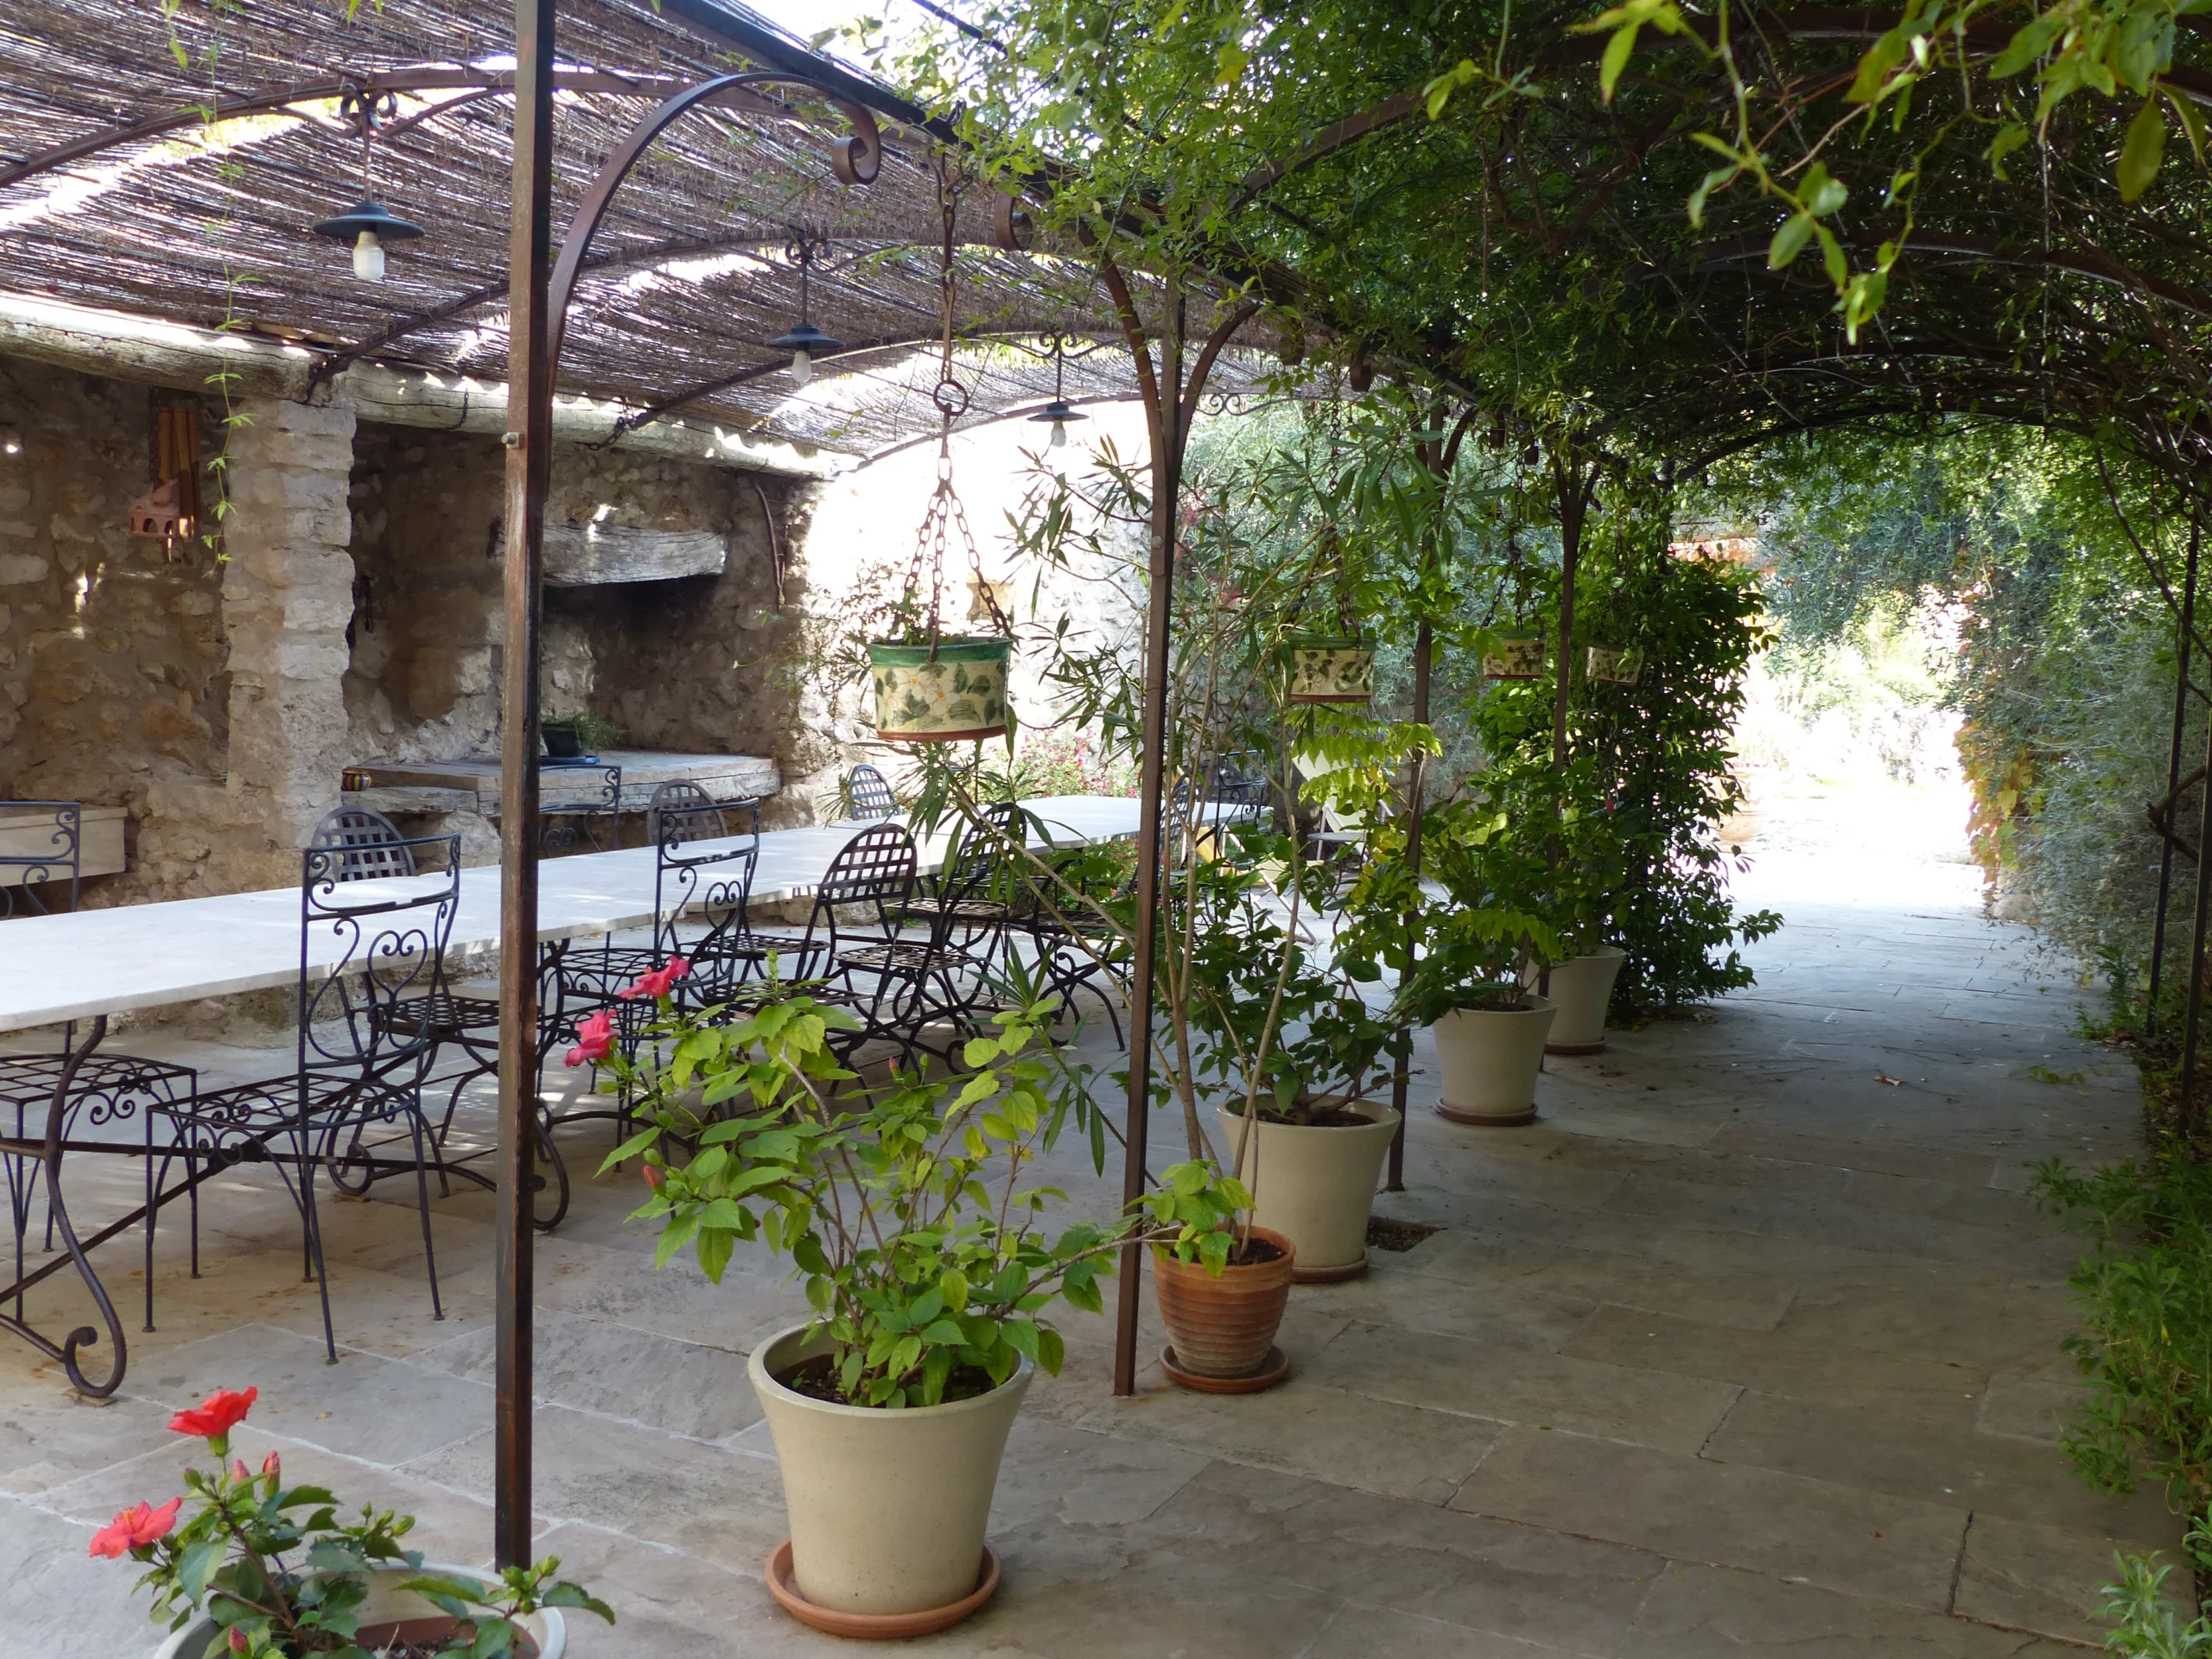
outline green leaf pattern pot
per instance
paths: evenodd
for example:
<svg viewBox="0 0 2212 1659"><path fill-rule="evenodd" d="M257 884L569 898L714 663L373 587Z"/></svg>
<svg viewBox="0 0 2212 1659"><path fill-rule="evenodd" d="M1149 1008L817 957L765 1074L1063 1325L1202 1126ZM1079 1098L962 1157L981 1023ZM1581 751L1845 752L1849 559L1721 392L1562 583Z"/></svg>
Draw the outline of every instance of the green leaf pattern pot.
<svg viewBox="0 0 2212 1659"><path fill-rule="evenodd" d="M1368 704L1372 702L1375 651L1372 637L1363 635L1291 634L1285 645L1288 672L1287 698L1292 703Z"/></svg>
<svg viewBox="0 0 2212 1659"><path fill-rule="evenodd" d="M873 642L868 645L880 737L895 741L934 742L978 740L1002 735L1008 726L1007 683L1013 640L1002 638L951 638L939 640L936 645Z"/></svg>

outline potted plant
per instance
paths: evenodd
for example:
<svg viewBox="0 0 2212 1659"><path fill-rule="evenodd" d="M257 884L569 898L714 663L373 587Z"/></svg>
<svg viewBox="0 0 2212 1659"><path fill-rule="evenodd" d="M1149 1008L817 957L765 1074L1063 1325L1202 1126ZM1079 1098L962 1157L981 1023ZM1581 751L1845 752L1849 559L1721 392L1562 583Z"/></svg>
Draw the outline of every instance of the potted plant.
<svg viewBox="0 0 2212 1659"><path fill-rule="evenodd" d="M548 757L556 760L595 760L598 750L618 742L626 734L623 726L588 709L569 715L545 719L541 724L541 733Z"/></svg>
<svg viewBox="0 0 2212 1659"><path fill-rule="evenodd" d="M1450 1121L1487 1127L1522 1125L1535 1117L1534 1092L1556 1005L1522 983L1522 971L1557 962L1562 947L1549 913L1555 879L1549 813L1527 811L1487 797L1439 802L1423 812L1424 867L1445 896L1433 899L1392 853L1404 845L1402 823L1378 827L1379 853L1354 887L1338 949L1354 978L1372 980L1385 965L1400 972L1393 1016L1432 1029L1437 1049L1441 1096L1436 1110Z"/></svg>
<svg viewBox="0 0 2212 1659"><path fill-rule="evenodd" d="M558 1659L566 1649L563 1610L588 1610L613 1624L613 1611L575 1584L556 1580L557 1557L491 1575L461 1567L429 1567L402 1543L413 1518L365 1506L358 1523L340 1524L334 1494L317 1486L285 1486L279 1455L271 1451L257 1471L229 1459L229 1436L255 1403L257 1389L220 1390L172 1419L171 1430L207 1440L213 1471L187 1467L184 1494L158 1506L142 1502L94 1535L90 1551L94 1557L130 1558L147 1567L138 1585L153 1592L155 1619L168 1619L171 1631L155 1659L303 1658L321 1654L360 1659L372 1653L469 1656L471 1659Z"/></svg>
<svg viewBox="0 0 2212 1659"><path fill-rule="evenodd" d="M996 1015L997 1033L964 1045L965 1075L937 1078L902 1070L874 1093L837 1093L854 1076L833 1058L830 1035L855 1025L842 1009L793 992L739 1018L722 1009L680 1010L667 998L638 1062L608 1059L653 1126L613 1150L604 1167L640 1158L650 1195L633 1217L659 1223L658 1266L689 1245L709 1279L719 1281L739 1242L758 1240L793 1264L817 1316L762 1341L747 1361L783 1471L791 1537L769 1557L768 1585L782 1605L813 1627L847 1636L901 1638L948 1627L981 1605L997 1588L998 1561L983 1536L1004 1444L1037 1367L1058 1373L1065 1344L1046 1314L1057 1300L1099 1312L1099 1285L1126 1237L1149 1236L1179 1259L1219 1271L1230 1249L1211 1230L1244 1195L1207 1167L1175 1166L1146 1210L1111 1223L1077 1222L1052 1234L1045 1217L1058 1192L1020 1184L1020 1171L1067 1129L1089 1137L1102 1167L1105 1127L1090 1105L1083 1073L1058 1064L1040 1033L1053 1016L1048 1003Z"/></svg>
<svg viewBox="0 0 2212 1659"><path fill-rule="evenodd" d="M1545 909L1558 937L1557 956L1544 969L1530 963L1522 977L1554 1001L1558 1011L1546 1042L1547 1052L1563 1055L1595 1054L1605 1046L1605 1028L1615 984L1626 959L1626 952L1612 941L1615 905L1627 880L1625 851L1615 818L1590 759L1579 756L1564 771L1548 773L1534 809L1550 813L1553 823L1547 851L1551 868Z"/></svg>
<svg viewBox="0 0 2212 1659"><path fill-rule="evenodd" d="M1366 1226L1379 1172L1400 1121L1393 1107L1363 1097L1366 1075L1391 1028L1369 1009L1342 970L1319 965L1269 908L1249 894L1193 943L1196 982L1205 988L1192 1007L1192 1023L1208 1039L1199 1069L1211 1085L1230 1147L1225 1164L1254 1195L1255 1224L1287 1237L1295 1251L1293 1283L1330 1282L1355 1277L1367 1270Z"/></svg>
<svg viewBox="0 0 2212 1659"><path fill-rule="evenodd" d="M932 743L980 740L1004 735L1008 724L1007 680L1014 641L1008 637L928 637L870 640L867 646L874 694L878 736L889 741Z"/></svg>

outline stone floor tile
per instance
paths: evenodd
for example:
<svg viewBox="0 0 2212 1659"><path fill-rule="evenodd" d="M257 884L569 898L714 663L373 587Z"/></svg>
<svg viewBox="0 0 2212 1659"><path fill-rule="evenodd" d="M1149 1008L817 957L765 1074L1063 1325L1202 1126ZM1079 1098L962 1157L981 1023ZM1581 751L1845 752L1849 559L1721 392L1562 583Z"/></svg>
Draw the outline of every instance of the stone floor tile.
<svg viewBox="0 0 2212 1659"><path fill-rule="evenodd" d="M1805 1337L1796 1332L1748 1332L1643 1310L1601 1306L1561 1350L1568 1355L1640 1369L1672 1371L1744 1386L1766 1395L1833 1405L1876 1407L1889 1414L1971 1428L1986 1379L1982 1374L1923 1359L1887 1354Z"/></svg>
<svg viewBox="0 0 2212 1659"><path fill-rule="evenodd" d="M0 1659L136 1659L152 1651L166 1631L148 1619L148 1603L132 1595L141 1569L137 1563L91 1558L86 1552L92 1532L109 1517L94 1522L73 1520L12 1496L0 1495L0 1558L7 1562L5 1613L0 1619Z"/></svg>
<svg viewBox="0 0 2212 1659"><path fill-rule="evenodd" d="M2172 1525L2158 1495L2146 1491L2123 1503L2088 1489L2056 1447L1978 1433L1961 1423L1936 1423L1923 1416L1745 1393L1704 1449L1707 1459L1775 1469L1934 1503L2133 1538L2151 1548L2169 1541Z"/></svg>
<svg viewBox="0 0 2212 1659"><path fill-rule="evenodd" d="M1847 1592L1941 1611L1948 1603L1952 1571L1967 1520L1967 1508L1934 1505L1777 1471L1570 1434L1518 1429L1504 1438L1452 1502L1453 1509L1626 1544L1681 1559L1803 1579Z"/></svg>
<svg viewBox="0 0 2212 1659"><path fill-rule="evenodd" d="M1813 1584L1726 1568L1675 1562L1657 1579L1621 1659L2078 1659L2078 1649L1932 1611L1843 1593Z"/></svg>
<svg viewBox="0 0 2212 1659"><path fill-rule="evenodd" d="M1784 1315L1796 1296L1795 1281L1770 1276L1708 1274L1637 1256L1525 1243L1490 1234L1452 1231L1438 1234L1405 1258L1405 1272L1513 1291L1525 1289L1577 1301L1601 1302L1669 1312L1684 1318L1753 1331L1770 1330Z"/></svg>
<svg viewBox="0 0 2212 1659"><path fill-rule="evenodd" d="M126 1392L173 1410L196 1404L216 1389L260 1390L251 1417L257 1428L380 1465L396 1465L464 1440L492 1422L493 1389L484 1385L341 1346L338 1364L327 1364L322 1342L271 1327L251 1325L149 1358L126 1378Z"/></svg>
<svg viewBox="0 0 2212 1659"><path fill-rule="evenodd" d="M1592 1313L1595 1304L1586 1299L1557 1295L1522 1283L1506 1289L1403 1271L1378 1262L1363 1278L1341 1284L1302 1287L1294 1295L1302 1307L1361 1323L1392 1325L1463 1338L1506 1348L1556 1351L1573 1337Z"/></svg>
<svg viewBox="0 0 2212 1659"><path fill-rule="evenodd" d="M178 1438L166 1428L171 1411L124 1396L100 1403L10 1376L0 1379L6 1398L0 1404L0 1491L29 1495L73 1482L111 1465L125 1463L143 1454L178 1446Z"/></svg>
<svg viewBox="0 0 2212 1659"><path fill-rule="evenodd" d="M1437 1659L1437 1656L1452 1655L1456 1659L1564 1659L1564 1656L1595 1656L1597 1650L1561 1649L1428 1618L1367 1607L1344 1607L1301 1653L1300 1659Z"/></svg>
<svg viewBox="0 0 2212 1659"><path fill-rule="evenodd" d="M1306 1383L1402 1403L1508 1422L1547 1426L1694 1452L1720 1419L1732 1392L1726 1384L1533 1351L1502 1351L1487 1344L1401 1328L1353 1324L1301 1370Z"/></svg>
<svg viewBox="0 0 2212 1659"><path fill-rule="evenodd" d="M1080 1420L1082 1427L1116 1435L1152 1438L1197 1452L1326 1481L1335 1485L1439 1504L1447 1501L1495 1442L1503 1426L1478 1418L1417 1408L1294 1381L1253 1396L1212 1396L1189 1392L1163 1380L1132 1399L1109 1401Z"/></svg>
<svg viewBox="0 0 2212 1659"><path fill-rule="evenodd" d="M719 1440L760 1420L760 1412L742 1354L542 1310L537 1322L532 1388L538 1401L604 1415L700 1440ZM417 1355L421 1365L489 1385L495 1376L494 1332L485 1326Z"/></svg>
<svg viewBox="0 0 2212 1659"><path fill-rule="evenodd" d="M2080 1379L2060 1380L2044 1376L2005 1375L1993 1376L1981 1402L1976 1427L1983 1433L2056 1446L2088 1394Z"/></svg>
<svg viewBox="0 0 2212 1659"><path fill-rule="evenodd" d="M2094 1617L2102 1602L2101 1587L2118 1578L2114 1553L2148 1554L2152 1546L2163 1547L2166 1561L2179 1560L2180 1524L2169 1517L2164 1539L2148 1540L2107 1529L2088 1530L1977 1512L1967 1531L1954 1607L1961 1617L2078 1643L2101 1644L2107 1628ZM2176 1575L2185 1586L2188 1575L2185 1566Z"/></svg>

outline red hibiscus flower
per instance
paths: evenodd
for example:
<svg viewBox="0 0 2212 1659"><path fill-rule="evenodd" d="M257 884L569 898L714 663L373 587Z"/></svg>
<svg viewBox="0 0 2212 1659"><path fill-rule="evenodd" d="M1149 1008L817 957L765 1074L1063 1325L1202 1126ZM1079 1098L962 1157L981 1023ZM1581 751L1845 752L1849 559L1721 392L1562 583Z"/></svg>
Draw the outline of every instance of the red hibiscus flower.
<svg viewBox="0 0 2212 1659"><path fill-rule="evenodd" d="M131 1510L118 1514L111 1525L98 1531L91 1540L90 1553L92 1556L119 1559L135 1548L149 1545L166 1536L171 1530L182 1500L181 1497L172 1499L157 1510L143 1501Z"/></svg>
<svg viewBox="0 0 2212 1659"><path fill-rule="evenodd" d="M661 1166L648 1164L642 1166L643 1179L648 1186L656 1190L659 1188L665 1178L665 1172Z"/></svg>
<svg viewBox="0 0 2212 1659"><path fill-rule="evenodd" d="M691 965L682 957L673 957L663 968L642 974L633 984L616 994L620 1000L658 999L671 995L674 983L688 976Z"/></svg>
<svg viewBox="0 0 2212 1659"><path fill-rule="evenodd" d="M607 1058L613 1049L614 1039L613 1019L610 1011L602 1010L586 1018L578 1026L579 1043L569 1050L564 1058L564 1065L571 1068L588 1064L595 1064Z"/></svg>
<svg viewBox="0 0 2212 1659"><path fill-rule="evenodd" d="M173 1432L207 1438L213 1441L225 1440L232 1428L245 1419L257 1396L257 1387L251 1387L242 1393L219 1389L208 1396L200 1406L177 1413L168 1426Z"/></svg>

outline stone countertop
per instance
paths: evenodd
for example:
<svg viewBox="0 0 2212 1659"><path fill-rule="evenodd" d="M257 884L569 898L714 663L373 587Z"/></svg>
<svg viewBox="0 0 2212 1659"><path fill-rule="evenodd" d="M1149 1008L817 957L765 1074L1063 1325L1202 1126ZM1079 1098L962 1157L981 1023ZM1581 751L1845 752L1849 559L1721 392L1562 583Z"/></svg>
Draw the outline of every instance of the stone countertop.
<svg viewBox="0 0 2212 1659"><path fill-rule="evenodd" d="M296 983L302 960L302 897L293 887L13 919L5 924L7 950L0 954L0 1033ZM615 931L650 922L655 906L655 851L643 847L541 861L537 938L542 942ZM836 853L868 823L849 822L762 833L751 895L755 903L810 897ZM1072 796L1025 802L1061 846L1134 835L1140 804L1133 799ZM448 950L467 951L495 946L499 936L500 869L491 866L463 869ZM308 972L324 977L340 963L345 942L327 925L308 934ZM354 884L347 895L366 904L397 888L435 887L442 875ZM925 839L919 849L923 871L938 868L948 836ZM708 852L718 843L702 841L686 851Z"/></svg>
<svg viewBox="0 0 2212 1659"><path fill-rule="evenodd" d="M501 766L496 756L448 760L371 762L346 767L346 800L386 810L472 810L496 818L499 805ZM598 765L622 769L621 806L624 810L644 811L658 785L671 781L695 781L718 801L772 797L782 788L781 774L774 760L762 757L609 749L600 752ZM580 784L600 776L592 767L547 766L543 775L549 786L566 775ZM391 791L421 791L436 804L401 804L406 798Z"/></svg>

